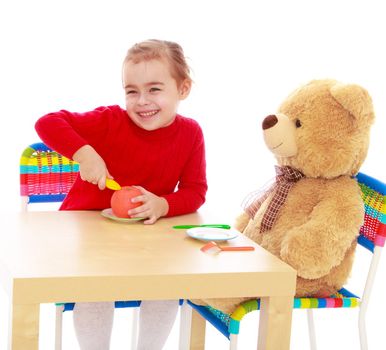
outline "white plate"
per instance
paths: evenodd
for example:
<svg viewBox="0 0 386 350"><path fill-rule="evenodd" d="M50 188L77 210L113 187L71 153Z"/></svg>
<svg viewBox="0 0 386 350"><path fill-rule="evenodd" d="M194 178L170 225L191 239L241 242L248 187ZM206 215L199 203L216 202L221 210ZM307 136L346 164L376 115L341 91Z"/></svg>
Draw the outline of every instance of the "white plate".
<svg viewBox="0 0 386 350"><path fill-rule="evenodd" d="M121 218L114 215L111 208L107 208L107 209L102 210L101 215L106 218L117 221L122 222L133 222L137 221L144 220L144 218L136 218L138 217L132 218Z"/></svg>
<svg viewBox="0 0 386 350"><path fill-rule="evenodd" d="M208 227L197 227L195 228L191 228L186 231L187 235L195 239L206 241L225 241L236 238L239 233L237 230L233 229L212 228Z"/></svg>

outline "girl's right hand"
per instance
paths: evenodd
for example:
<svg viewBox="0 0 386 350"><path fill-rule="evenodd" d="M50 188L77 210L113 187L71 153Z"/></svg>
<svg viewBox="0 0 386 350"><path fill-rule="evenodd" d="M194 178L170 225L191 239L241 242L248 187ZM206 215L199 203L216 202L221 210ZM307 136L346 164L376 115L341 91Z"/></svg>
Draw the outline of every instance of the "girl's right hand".
<svg viewBox="0 0 386 350"><path fill-rule="evenodd" d="M103 190L105 187L106 176L112 178L109 173L106 166L105 162L95 150L94 148L89 145L84 145L75 152L73 156L73 160L79 163L80 176L83 181L86 181L98 186L100 190Z"/></svg>

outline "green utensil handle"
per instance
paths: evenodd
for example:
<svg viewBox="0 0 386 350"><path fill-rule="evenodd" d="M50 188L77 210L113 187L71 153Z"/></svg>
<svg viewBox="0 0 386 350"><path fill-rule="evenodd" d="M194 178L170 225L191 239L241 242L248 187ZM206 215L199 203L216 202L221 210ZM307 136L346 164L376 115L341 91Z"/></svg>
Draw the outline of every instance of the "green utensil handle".
<svg viewBox="0 0 386 350"><path fill-rule="evenodd" d="M198 227L206 227L215 228L230 229L231 227L230 225L224 224L204 224L200 225L177 225L172 227L175 229L188 229Z"/></svg>

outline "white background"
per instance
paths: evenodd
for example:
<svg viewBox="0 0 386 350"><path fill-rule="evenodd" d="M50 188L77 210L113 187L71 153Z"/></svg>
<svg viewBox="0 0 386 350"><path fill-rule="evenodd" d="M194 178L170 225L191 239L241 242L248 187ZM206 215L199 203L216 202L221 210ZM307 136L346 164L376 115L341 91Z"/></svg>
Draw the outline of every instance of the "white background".
<svg viewBox="0 0 386 350"><path fill-rule="evenodd" d="M298 1L246 1L181 1L130 1L86 1L78 0L56 1L0 0L0 30L1 172L2 196L0 210L18 210L18 158L25 146L38 140L33 123L43 114L61 109L84 111L103 105L116 104L124 106L124 95L121 86L121 64L127 49L136 42L150 38L157 38L176 41L182 45L193 72L194 86L190 97L181 106L179 113L197 119L202 126L206 137L209 190L207 200L212 203L219 199L229 202L230 211L236 215L243 197L266 182L273 174L274 159L263 144L260 125L263 117L273 112L290 91L311 79L330 78L360 84L367 88L373 98L377 119L373 128L369 154L362 171L384 180L382 165L384 159L386 100L384 95L386 76L384 43L386 30L385 12L380 1ZM355 311L322 311L317 321L320 349L358 349ZM381 319L385 312L383 275L386 263L382 261L368 317L370 349L383 349ZM292 349L307 349L304 315L297 311L294 315ZM43 306L41 349L51 349L51 306ZM254 349L255 325L246 320L241 349ZM125 327L126 313L118 315L114 335L114 349L119 349L125 332L120 329ZM6 306L6 297L1 293L0 349L6 349L6 316L3 311ZM226 349L226 341L210 332L208 348ZM75 349L70 321L71 317L66 315L68 349ZM175 332L167 349L175 349ZM365 257L358 256L359 265L363 265Z"/></svg>

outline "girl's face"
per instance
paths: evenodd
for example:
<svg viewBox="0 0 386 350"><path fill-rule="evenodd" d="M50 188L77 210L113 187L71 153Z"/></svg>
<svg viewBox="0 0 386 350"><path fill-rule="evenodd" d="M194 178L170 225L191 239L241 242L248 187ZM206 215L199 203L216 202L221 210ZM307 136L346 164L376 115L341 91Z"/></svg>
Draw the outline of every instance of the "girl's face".
<svg viewBox="0 0 386 350"><path fill-rule="evenodd" d="M123 84L126 96L126 110L129 116L136 125L146 130L154 130L168 126L174 121L176 115L179 102L187 97L190 91L191 82L187 80L183 81L178 87L176 80L172 77L168 63L163 60L153 59L148 61L143 61L136 63L129 61L124 64L123 71Z"/></svg>

